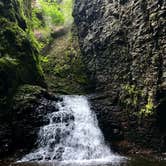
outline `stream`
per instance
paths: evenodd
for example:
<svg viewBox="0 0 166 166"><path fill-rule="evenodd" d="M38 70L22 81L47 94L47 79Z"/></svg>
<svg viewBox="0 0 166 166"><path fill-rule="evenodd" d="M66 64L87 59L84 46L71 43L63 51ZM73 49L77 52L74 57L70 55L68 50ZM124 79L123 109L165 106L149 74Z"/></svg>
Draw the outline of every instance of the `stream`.
<svg viewBox="0 0 166 166"><path fill-rule="evenodd" d="M73 162L73 161L77 163L98 162L106 163L111 162L119 162L124 158L114 154L109 147L105 144L104 137L101 131L98 126L98 122L95 114L90 108L89 102L85 96L62 96L63 100L56 103L57 111L47 114L45 118L48 119L48 124L42 127L41 128L38 134L37 145L38 143L38 148L29 154L25 155L19 162L38 161L43 161L41 162L50 161Z"/></svg>
<svg viewBox="0 0 166 166"><path fill-rule="evenodd" d="M27 154L15 163L9 165L11 166L166 166L166 161L154 160L150 158L146 158L124 157L119 155L112 152L109 146L105 142L103 134L98 126L98 122L95 114L90 108L88 100L85 96L62 96L63 100L56 103L57 111L48 114L44 117L48 120L48 124L40 128L37 141L38 147L34 150L31 153ZM8 165L6 164L2 164L2 166ZM0 165L1 166L1 161Z"/></svg>

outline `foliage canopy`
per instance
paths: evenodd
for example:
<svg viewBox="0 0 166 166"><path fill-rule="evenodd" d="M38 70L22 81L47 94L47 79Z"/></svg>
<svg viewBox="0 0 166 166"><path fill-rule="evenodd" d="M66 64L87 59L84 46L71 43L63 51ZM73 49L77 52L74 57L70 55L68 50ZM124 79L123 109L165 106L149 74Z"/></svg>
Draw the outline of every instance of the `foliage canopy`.
<svg viewBox="0 0 166 166"><path fill-rule="evenodd" d="M46 26L52 27L52 26L65 24L66 23L71 23L73 19L72 16L72 10L73 0L64 0L60 1L54 0L37 0L35 5L33 6L32 13L32 17L33 27L36 28L40 28Z"/></svg>

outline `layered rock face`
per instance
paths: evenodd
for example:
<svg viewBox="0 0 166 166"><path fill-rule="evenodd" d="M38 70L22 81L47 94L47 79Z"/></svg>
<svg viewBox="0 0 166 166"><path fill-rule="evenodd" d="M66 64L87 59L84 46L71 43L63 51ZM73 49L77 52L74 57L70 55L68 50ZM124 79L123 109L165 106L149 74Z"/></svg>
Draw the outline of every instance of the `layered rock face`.
<svg viewBox="0 0 166 166"><path fill-rule="evenodd" d="M93 105L98 115L101 128L102 128L107 140L111 142L125 140L128 142L137 144L137 146L142 146L160 151L164 151L166 146L166 123L164 120L166 116L165 110L166 106L166 60L165 51L166 41L165 37L166 31L166 24L165 20L166 12L166 2L163 0L107 0L75 0L74 13L75 22L78 28L80 44L83 54L83 60L91 74L89 75L94 82L94 86L96 93L93 98Z"/></svg>

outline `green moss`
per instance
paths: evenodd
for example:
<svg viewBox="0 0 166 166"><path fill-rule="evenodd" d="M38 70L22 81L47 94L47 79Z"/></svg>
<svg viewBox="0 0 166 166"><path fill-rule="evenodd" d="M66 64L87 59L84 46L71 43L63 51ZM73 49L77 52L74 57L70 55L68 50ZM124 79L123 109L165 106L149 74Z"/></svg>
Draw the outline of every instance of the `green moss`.
<svg viewBox="0 0 166 166"><path fill-rule="evenodd" d="M37 86L25 84L25 85L20 86L15 93L15 95L13 97L14 108L23 108L27 107L30 108L32 103L36 103L40 97L40 96L45 90L39 86Z"/></svg>
<svg viewBox="0 0 166 166"><path fill-rule="evenodd" d="M15 59L12 59L8 57L4 58L5 57L1 58L0 59L0 77L1 75L0 80L0 106L2 105L6 105L8 102L8 98L10 98L10 95L16 87L18 83L17 75L16 70L18 66L19 62Z"/></svg>
<svg viewBox="0 0 166 166"><path fill-rule="evenodd" d="M31 70L33 70L28 68L32 66L28 66L24 63L19 60L15 59L13 59L7 56L8 57L4 57L0 58L0 84L0 103L1 107L4 106L9 103L15 91L19 85L27 83L32 84L39 84L34 82L37 81L37 79L33 73L32 72Z"/></svg>
<svg viewBox="0 0 166 166"><path fill-rule="evenodd" d="M24 12L23 10L24 8L22 4L23 4L23 0L11 0L5 1L7 0L0 0L1 6L3 3L3 8L1 8L0 12L0 16L1 16L9 20L9 21L16 22L21 28L25 30L27 27L26 21L26 17L24 16Z"/></svg>
<svg viewBox="0 0 166 166"><path fill-rule="evenodd" d="M30 1L27 1L27 6L24 0L10 0L8 1L0 0L0 4L4 6L0 12L0 71L0 108L11 103L12 98L18 86L24 84L33 84L38 85L45 86L44 78L43 76L43 72L41 68L39 56L39 46L30 29L30 26L27 24L30 16L30 10L27 14L29 6L28 6ZM27 9L24 8L27 7Z"/></svg>
<svg viewBox="0 0 166 166"><path fill-rule="evenodd" d="M142 115L145 116L149 116L153 114L154 112L155 107L153 101L151 97L149 95L147 103L140 111L139 114L141 117Z"/></svg>
<svg viewBox="0 0 166 166"><path fill-rule="evenodd" d="M16 93L15 94L13 100L14 98L14 101L18 102L22 100L24 101L28 101L26 100L30 101L32 99L36 99L36 97L40 95L43 91L45 91L42 87L38 86L30 85L27 84L23 85L18 88L17 89Z"/></svg>
<svg viewBox="0 0 166 166"><path fill-rule="evenodd" d="M29 69L29 72L31 72L31 76L29 75L32 81L33 80L37 80L40 82L42 82L43 78L42 77L42 71L41 69L39 60L38 55L39 54L38 49L37 43L31 34L28 34L20 28L18 27L16 23L9 22L9 21L3 18L0 18L0 40L2 41L0 45L0 49L1 57L5 57L7 55L14 59L16 59L20 61L20 65L21 63L25 68ZM32 77L36 77L37 78L32 78Z"/></svg>
<svg viewBox="0 0 166 166"><path fill-rule="evenodd" d="M121 98L121 102L124 108L127 110L128 114L133 114L140 118L144 116L146 117L152 115L154 113L155 107L152 97L153 96L149 91L149 94L144 94L144 91L139 89L134 85L124 84L126 85L122 85L122 90L120 100ZM145 102L140 102L143 101L143 98Z"/></svg>
<svg viewBox="0 0 166 166"><path fill-rule="evenodd" d="M122 97L123 102L124 104L129 105L135 107L138 105L138 99L141 95L143 98L144 93L143 95L142 91L137 89L135 85L125 84L127 85L122 85L122 90L125 95L125 96Z"/></svg>
<svg viewBox="0 0 166 166"><path fill-rule="evenodd" d="M66 94L82 94L87 93L88 89L89 81L88 79L85 71L86 71L85 67L82 62L81 57L77 36L76 36L72 33L69 32L65 34L56 39L55 40L49 51L45 53L46 58L46 62L42 63L46 78L46 79L49 89L55 93Z"/></svg>

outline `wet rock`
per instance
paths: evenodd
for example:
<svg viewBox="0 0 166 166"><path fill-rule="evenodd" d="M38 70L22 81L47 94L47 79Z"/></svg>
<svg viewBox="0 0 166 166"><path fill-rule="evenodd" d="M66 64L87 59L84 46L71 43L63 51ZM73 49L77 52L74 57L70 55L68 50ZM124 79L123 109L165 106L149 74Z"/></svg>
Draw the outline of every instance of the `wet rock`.
<svg viewBox="0 0 166 166"><path fill-rule="evenodd" d="M49 148L48 146L49 150L47 151L52 152L53 152L55 147L56 141L55 143L56 139L52 139L51 141L50 139L48 145L49 143Z"/></svg>
<svg viewBox="0 0 166 166"><path fill-rule="evenodd" d="M110 1L92 0L76 0L74 8L74 17L76 25L78 29L79 41L82 53L82 59L89 72L89 78L93 81L95 94L90 97L92 107L96 112L99 122L99 124L107 140L110 142L117 140L127 140L128 142L135 143L141 147L151 148L158 151L165 149L163 145L166 128L166 124L164 119L166 119L165 109L166 97L165 88L166 90L166 81L165 77L166 67L165 68L166 60L164 48L165 48L165 30L166 22L163 15L163 11L165 11L166 5L164 1L154 1L140 0L136 1L132 0ZM156 111L158 114L156 117Z"/></svg>
<svg viewBox="0 0 166 166"><path fill-rule="evenodd" d="M36 156L31 160L29 161L38 161L43 160L43 156L40 154L36 154L38 155L34 155Z"/></svg>
<svg viewBox="0 0 166 166"><path fill-rule="evenodd" d="M45 158L45 160L49 161L50 159L51 161L51 157L48 155L46 155Z"/></svg>
<svg viewBox="0 0 166 166"><path fill-rule="evenodd" d="M55 153L55 156L52 158L55 160L62 160L62 155L64 151L64 149L65 148L61 147L57 149Z"/></svg>
<svg viewBox="0 0 166 166"><path fill-rule="evenodd" d="M25 85L19 88L16 93L13 99L13 104L12 111L6 112L6 114L0 114L0 120L1 118L0 125L0 156L14 151L18 151L19 149L23 149L24 151L28 151L35 147L36 145L36 141L40 127L50 123L48 118L46 118L47 114L58 111L56 104L58 100L62 101L62 97L55 97L48 93L42 88L37 86Z"/></svg>
<svg viewBox="0 0 166 166"><path fill-rule="evenodd" d="M74 117L72 113L60 112L56 112L58 113L54 114L53 118L52 116L53 123L58 123L62 122L65 123L69 123L69 122L74 120Z"/></svg>

